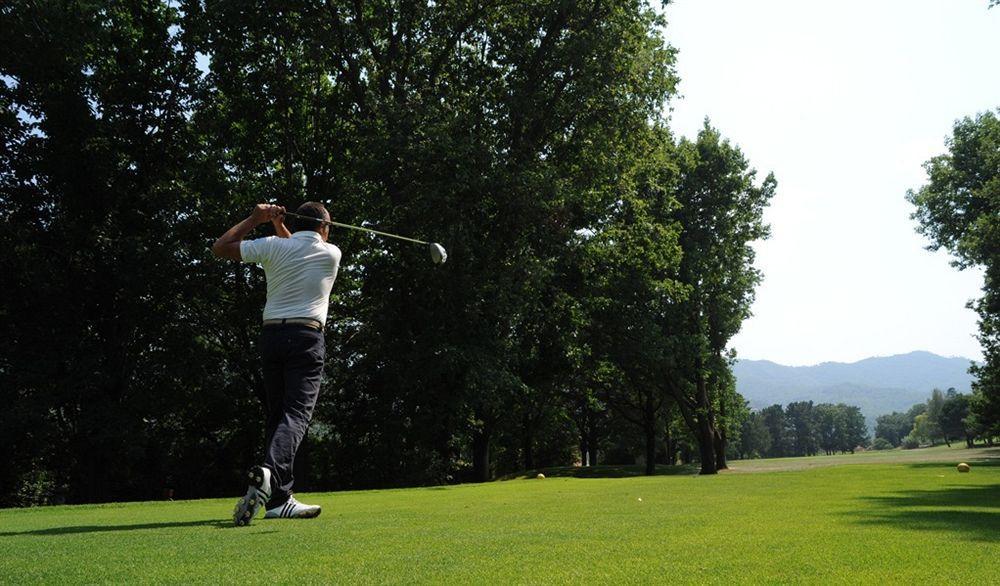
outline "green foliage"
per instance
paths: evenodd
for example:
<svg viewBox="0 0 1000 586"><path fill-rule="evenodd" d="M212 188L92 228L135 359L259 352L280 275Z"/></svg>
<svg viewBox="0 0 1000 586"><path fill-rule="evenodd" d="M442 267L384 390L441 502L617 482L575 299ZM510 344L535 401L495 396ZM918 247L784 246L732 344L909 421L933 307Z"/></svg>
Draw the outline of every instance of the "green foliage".
<svg viewBox="0 0 1000 586"><path fill-rule="evenodd" d="M883 439L887 441L894 447L901 445L903 438L908 435L913 426L913 419L906 413L894 412L892 413L880 416L876 420L876 424L875 435L876 439Z"/></svg>
<svg viewBox="0 0 1000 586"><path fill-rule="evenodd" d="M590 457L617 445L635 451L635 425L651 465L663 458L659 438L673 424L671 453L688 457L696 428L703 448L738 438L746 407L735 391L728 343L747 316L759 278L750 242L768 235L760 217L775 188L772 176L759 181L742 152L707 124L694 141L676 140L665 127L663 104L676 93L675 54L663 37L664 20L649 2L523 1L504 3L292 2L272 10L183 0L179 3L70 3L17 1L0 9L1 243L10 254L11 283L0 290L0 402L0 504L152 498L171 488L181 498L227 493L238 484L239 470L259 456L261 382L255 342L265 290L261 270L211 259L207 244L257 202L323 201L337 219L441 241L452 262L430 268L422 250L353 233L333 234L345 255L332 300L326 379L311 431L300 455L299 487L347 488L447 483Z"/></svg>
<svg viewBox="0 0 1000 586"><path fill-rule="evenodd" d="M763 425L767 428L769 437L771 438L770 449L764 451L767 457L780 457L792 455L794 452L789 440L789 433L784 408L780 405L773 405L762 410L760 413Z"/></svg>
<svg viewBox="0 0 1000 586"><path fill-rule="evenodd" d="M762 451L770 457L803 456L814 456L821 448L828 456L840 452L854 453L856 448L867 446L869 439L864 417L859 407L842 404L822 404L814 405L810 402L791 402L785 409L780 405L774 405L751 415L750 424L748 431L757 426L767 433L768 447Z"/></svg>
<svg viewBox="0 0 1000 586"><path fill-rule="evenodd" d="M921 439L913 434L909 434L903 438L901 442L901 446L905 449L909 450L919 448L921 445Z"/></svg>
<svg viewBox="0 0 1000 586"><path fill-rule="evenodd" d="M892 449L897 446L895 446L888 440L883 437L876 437L872 444L872 448L879 451Z"/></svg>
<svg viewBox="0 0 1000 586"><path fill-rule="evenodd" d="M926 437L931 440L944 437L940 424L943 409L945 402L944 394L938 389L933 389L931 396L927 401L926 420L926 430L922 433L926 433Z"/></svg>
<svg viewBox="0 0 1000 586"><path fill-rule="evenodd" d="M752 412L745 419L742 424L739 441L737 442L739 459L761 458L771 450L772 438L763 416L757 412Z"/></svg>
<svg viewBox="0 0 1000 586"><path fill-rule="evenodd" d="M242 374L211 335L212 321L202 311L213 287L200 280L213 271L202 264L205 238L187 211L197 207L195 146L189 122L198 80L195 57L181 28L182 13L170 4L14 2L0 10L0 107L4 145L1 244L7 250L10 279L0 291L0 332L5 342L0 374L0 443L0 504L14 504L15 495L34 490L43 475L54 489L44 500L98 501L157 494L171 468L181 473L192 461L176 445L204 455L219 449L238 454L247 444L247 433L209 433L250 400ZM210 454L216 466L200 471L199 482L209 485L229 475L230 462ZM11 474L34 469L41 475L14 479Z"/></svg>
<svg viewBox="0 0 1000 586"><path fill-rule="evenodd" d="M785 409L786 419L791 450L793 454L809 456L816 455L818 451L818 444L816 415L812 401L800 401L787 404Z"/></svg>
<svg viewBox="0 0 1000 586"><path fill-rule="evenodd" d="M935 388L927 402L915 404L907 413L894 413L882 416L877 419L876 438L884 438L895 446L900 445L907 436L916 442L934 444L936 439L941 439L950 446L953 439L963 439L968 447L973 447L975 438L980 437L987 440L991 438L989 430L979 422L972 408L976 399L976 395L969 396L949 389L946 394Z"/></svg>
<svg viewBox="0 0 1000 586"><path fill-rule="evenodd" d="M938 426L947 441L952 438L966 439L969 443L975 434L968 423L970 412L970 403L969 396L961 393L956 393L954 389L950 389L939 413Z"/></svg>
<svg viewBox="0 0 1000 586"><path fill-rule="evenodd" d="M919 222L918 231L930 239L932 250L943 248L956 257L955 264L961 269L976 266L984 268L983 296L970 304L979 315L979 339L983 349L984 361L970 369L978 377L973 387L977 399L972 403L979 423L987 434L1000 434L1000 117L997 112L986 111L973 118L965 118L955 123L952 136L947 141L948 152L926 162L924 166L929 178L928 183L918 190L908 191L908 200L917 208L912 217Z"/></svg>
<svg viewBox="0 0 1000 586"><path fill-rule="evenodd" d="M928 412L915 417L913 427L908 436L922 443L933 443L933 435L936 430L933 422Z"/></svg>

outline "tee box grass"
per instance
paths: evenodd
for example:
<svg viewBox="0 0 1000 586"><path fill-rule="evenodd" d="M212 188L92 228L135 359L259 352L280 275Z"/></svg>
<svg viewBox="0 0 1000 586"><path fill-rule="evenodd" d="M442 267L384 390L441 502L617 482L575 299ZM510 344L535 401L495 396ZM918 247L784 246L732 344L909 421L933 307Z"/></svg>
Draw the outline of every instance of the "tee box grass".
<svg viewBox="0 0 1000 586"><path fill-rule="evenodd" d="M933 450L916 459L911 452L838 458L823 465L823 456L787 465L778 460L733 463L734 470L714 477L672 473L650 477L634 476L609 468L611 479L589 470L587 477L576 477L561 469L546 470L546 479L519 479L475 485L300 495L303 501L321 504L325 512L315 520L257 520L249 527L235 528L227 517L240 490L230 499L50 507L0 511L0 583L479 583L759 583L1000 584L1000 459L997 450ZM956 461L971 461L971 473L958 474Z"/></svg>

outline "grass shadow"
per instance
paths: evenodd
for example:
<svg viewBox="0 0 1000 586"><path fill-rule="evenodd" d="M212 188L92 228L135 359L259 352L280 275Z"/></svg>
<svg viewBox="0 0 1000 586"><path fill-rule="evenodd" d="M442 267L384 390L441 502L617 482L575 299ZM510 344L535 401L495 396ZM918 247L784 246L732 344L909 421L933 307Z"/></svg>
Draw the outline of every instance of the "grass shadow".
<svg viewBox="0 0 1000 586"><path fill-rule="evenodd" d="M984 486L961 486L944 488L939 490L914 490L893 493L889 495L863 497L862 500L875 505L875 513L869 506L860 512L849 513L862 525L891 525L905 530L928 531L953 531L976 541L1000 542L1000 484ZM924 464L915 464L914 467L928 467Z"/></svg>
<svg viewBox="0 0 1000 586"><path fill-rule="evenodd" d="M638 465L600 465L585 467L580 466L554 467L515 473L503 477L498 480L509 480L535 478L538 473L542 473L548 478L612 479L617 478L629 478L646 476L644 466ZM679 465L675 466L657 465L653 476L697 475L699 468L695 465Z"/></svg>
<svg viewBox="0 0 1000 586"><path fill-rule="evenodd" d="M14 532L0 532L0 537L8 537L30 535L42 536L65 535L88 533L113 532L156 529L164 529L188 527L211 526L218 528L228 528L235 527L232 522L221 521L217 519L211 520L138 524L124 525L86 525L49 528Z"/></svg>
<svg viewBox="0 0 1000 586"><path fill-rule="evenodd" d="M922 469L939 468L943 470L947 470L951 473L956 473L956 463L946 462L915 462L913 463L904 463L908 467ZM971 465L971 474L975 473L976 468L983 467L1000 467L1000 459L986 459L982 460L974 459L970 459L966 462Z"/></svg>

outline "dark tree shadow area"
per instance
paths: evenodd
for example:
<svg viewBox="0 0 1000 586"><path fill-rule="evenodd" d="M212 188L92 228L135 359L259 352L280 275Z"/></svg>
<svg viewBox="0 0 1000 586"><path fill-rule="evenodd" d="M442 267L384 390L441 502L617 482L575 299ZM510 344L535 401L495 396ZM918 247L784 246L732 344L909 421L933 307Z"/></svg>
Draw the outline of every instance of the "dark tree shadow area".
<svg viewBox="0 0 1000 586"><path fill-rule="evenodd" d="M565 477L586 479L591 478L627 478L644 476L644 466L638 465L599 465L587 467L576 467L572 466L545 468L532 471L520 472L502 477L500 480L507 480L533 478L539 473L543 473L548 478L556 478ZM673 466L657 465L654 476L696 475L700 469L695 465L679 465Z"/></svg>
<svg viewBox="0 0 1000 586"><path fill-rule="evenodd" d="M231 521L221 521L217 519L195 521L154 523L121 525L84 525L48 528L16 532L0 532L0 537L6 537L30 535L43 536L80 534L85 533L115 532L139 530L166 529L206 526L220 528L236 528Z"/></svg>
<svg viewBox="0 0 1000 586"><path fill-rule="evenodd" d="M862 497L864 501L876 505L874 513L868 506L863 512L851 513L859 524L871 526L878 525L892 525L902 529L920 531L953 531L973 540L991 542L1000 542L1000 483L982 486L954 486L933 490L915 490L895 492L887 495ZM921 463L910 466L916 468L939 468L951 474L958 474L952 465ZM999 466L1000 462L979 462L979 466Z"/></svg>

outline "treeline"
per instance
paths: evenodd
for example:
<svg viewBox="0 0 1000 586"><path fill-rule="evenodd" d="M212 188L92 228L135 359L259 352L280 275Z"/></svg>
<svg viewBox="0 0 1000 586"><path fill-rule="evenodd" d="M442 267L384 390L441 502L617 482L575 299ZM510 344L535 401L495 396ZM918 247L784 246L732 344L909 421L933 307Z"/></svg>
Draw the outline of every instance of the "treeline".
<svg viewBox="0 0 1000 586"><path fill-rule="evenodd" d="M746 317L759 279L750 242L767 236L761 215L776 187L773 177L759 179L742 153L708 125L690 141L670 133L664 106L677 92L673 50L662 37L665 22L647 2L542 1L429 3L298 1L267 5L181 2L7 2L0 11L0 238L7 260L0 310L0 505L157 498L171 489L177 498L232 494L261 447L260 370L255 347L265 290L260 270L212 260L208 244L257 202L324 201L335 218L442 242L450 251L447 265L430 266L423 250L347 232L334 235L345 254L327 329L328 366L315 421L299 457L301 490L391 486L485 480L514 470L559 464L644 461L650 473L658 460L697 459L704 474L725 467L729 443L738 439L745 404L735 391L728 343Z"/></svg>
<svg viewBox="0 0 1000 586"><path fill-rule="evenodd" d="M876 449L886 449L896 447L911 449L926 445L945 443L950 447L952 441L964 441L969 448L974 447L977 439L988 445L993 445L996 436L991 427L984 424L973 408L974 397L967 394L959 393L954 389L950 389L945 393L938 389L934 389L929 399L924 403L915 404L906 412L895 412L878 417L876 421L875 438L873 445Z"/></svg>
<svg viewBox="0 0 1000 586"><path fill-rule="evenodd" d="M814 405L812 401L791 402L784 408L778 404L750 413L742 423L739 441L735 443L737 458L746 459L766 457L814 456L822 452L827 455L843 452L854 453L857 448L867 446L869 437L864 417L859 407L842 404L823 403Z"/></svg>

